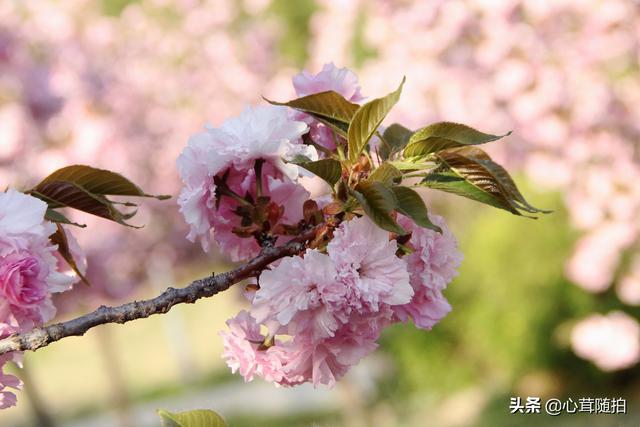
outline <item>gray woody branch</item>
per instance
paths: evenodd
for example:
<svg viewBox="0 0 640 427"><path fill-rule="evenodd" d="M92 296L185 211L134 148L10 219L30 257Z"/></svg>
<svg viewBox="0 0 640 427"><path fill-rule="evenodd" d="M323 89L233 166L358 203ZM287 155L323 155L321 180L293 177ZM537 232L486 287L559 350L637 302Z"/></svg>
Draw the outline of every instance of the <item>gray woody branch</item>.
<svg viewBox="0 0 640 427"><path fill-rule="evenodd" d="M82 336L90 329L99 325L111 323L123 323L157 314L167 313L173 306L183 303L193 303L199 299L212 296L227 289L232 285L242 280L256 275L271 263L278 259L299 253L305 248L304 242L312 239L317 229L313 228L306 231L287 244L277 247L265 247L257 257L233 270L217 275L213 275L195 281L183 288L169 288L157 297L148 300L136 301L114 307L101 306L96 310L86 315L64 322L36 328L28 332L12 335L0 341L0 355L8 352L17 351L37 350L63 338L71 336Z"/></svg>

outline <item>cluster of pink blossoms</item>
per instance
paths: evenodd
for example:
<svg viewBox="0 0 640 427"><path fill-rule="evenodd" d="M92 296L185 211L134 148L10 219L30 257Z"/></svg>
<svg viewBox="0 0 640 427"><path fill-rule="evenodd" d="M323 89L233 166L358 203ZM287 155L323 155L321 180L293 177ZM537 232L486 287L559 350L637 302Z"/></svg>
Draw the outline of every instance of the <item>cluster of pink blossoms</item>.
<svg viewBox="0 0 640 427"><path fill-rule="evenodd" d="M409 218L398 214L398 222L410 233L401 250L395 236L380 228L365 216L346 219L334 228L331 239L325 247L309 248L302 254L281 259L262 272L256 283L246 294L252 306L228 321L229 330L222 333L227 364L249 381L258 376L278 385L290 386L308 382L332 386L354 365L376 348L382 330L393 323L411 320L419 328L430 329L452 309L442 292L455 275L462 258L455 239L441 217L431 215L431 220L443 229L441 234L418 226ZM318 157L313 147L302 142L305 134L316 144L330 150L335 148L334 132L310 116L280 107L248 108L237 117L227 120L219 128L207 127L205 132L192 137L178 160L178 167L185 186L179 197L181 211L191 228L188 239L199 238L204 248L208 248L211 236L234 261L246 260L260 253L260 230L253 229L246 220L247 202L264 198L264 211L271 230L278 224L292 226L304 218L303 206L311 195L298 180L302 170L285 160L301 154L313 160ZM300 73L293 80L298 97L333 89L352 102L363 100L356 75L327 63L319 74ZM288 236L278 236L277 241L287 240ZM317 199L322 206L326 197Z"/></svg>
<svg viewBox="0 0 640 427"><path fill-rule="evenodd" d="M243 311L227 322L230 331L221 333L224 339L224 356L234 372L238 371L248 382L256 375L280 385L287 386L310 382L332 386L354 365L376 348L382 329L398 321L412 320L417 327L429 330L451 310L450 306L441 292L454 276L462 258L454 238L440 217L432 216L433 220L443 228L443 234L415 226L407 217L401 219L413 234L407 244L414 252L402 258L397 256L397 241L389 239L389 233L379 228L365 216L341 223L324 253L310 248L303 255L286 258L260 275L259 288L252 297L251 312ZM260 325L265 325L266 335L261 334ZM278 340L277 335L289 338Z"/></svg>
<svg viewBox="0 0 640 427"><path fill-rule="evenodd" d="M49 237L57 230L54 224L44 219L47 206L45 202L12 189L0 194L0 339L17 332L27 331L52 319L56 311L51 299L52 294L68 290L77 279L73 274L66 274L59 266L64 265ZM14 354L0 356L0 409L15 405L16 396L5 388L19 388L20 382L16 377L2 373L1 366L11 360L17 360L19 356ZM66 234L81 271L86 267L83 257L78 252L78 247L70 234Z"/></svg>

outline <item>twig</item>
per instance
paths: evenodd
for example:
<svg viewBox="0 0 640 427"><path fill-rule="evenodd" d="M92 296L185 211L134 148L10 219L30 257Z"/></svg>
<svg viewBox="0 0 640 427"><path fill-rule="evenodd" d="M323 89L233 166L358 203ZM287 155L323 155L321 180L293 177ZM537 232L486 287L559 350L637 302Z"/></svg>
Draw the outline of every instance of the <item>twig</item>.
<svg viewBox="0 0 640 427"><path fill-rule="evenodd" d="M210 297L227 289L234 284L242 280L256 275L275 260L299 253L305 248L304 242L314 238L317 227L307 230L285 245L277 247L265 247L258 256L233 270L218 275L214 275L194 281L184 288L167 288L163 293L156 297L148 300L136 301L114 307L101 306L96 310L83 316L64 322L36 328L28 332L12 335L0 341L0 355L14 351L34 351L69 336L82 336L90 329L97 326L110 323L118 323L122 324L133 320L145 318L155 314L165 314L175 305L185 303L190 304L202 298Z"/></svg>

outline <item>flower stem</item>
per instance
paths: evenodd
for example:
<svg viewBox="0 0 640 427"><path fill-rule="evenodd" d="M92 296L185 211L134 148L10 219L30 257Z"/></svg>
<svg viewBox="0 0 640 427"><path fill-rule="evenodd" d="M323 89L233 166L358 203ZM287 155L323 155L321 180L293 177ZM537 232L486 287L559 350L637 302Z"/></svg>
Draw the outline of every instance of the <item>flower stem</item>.
<svg viewBox="0 0 640 427"><path fill-rule="evenodd" d="M262 195L262 189L263 191L262 182L262 167L264 163L264 159L259 158L255 160L254 167L255 172L256 176L256 198L260 198Z"/></svg>
<svg viewBox="0 0 640 427"><path fill-rule="evenodd" d="M331 129L333 141L336 147L340 162L346 160L346 158L342 145L339 141L339 139L334 129Z"/></svg>
<svg viewBox="0 0 640 427"><path fill-rule="evenodd" d="M223 195L231 198L243 205L249 206L253 206L251 203L236 193L232 190L224 182L218 184L216 189L218 193L222 196Z"/></svg>

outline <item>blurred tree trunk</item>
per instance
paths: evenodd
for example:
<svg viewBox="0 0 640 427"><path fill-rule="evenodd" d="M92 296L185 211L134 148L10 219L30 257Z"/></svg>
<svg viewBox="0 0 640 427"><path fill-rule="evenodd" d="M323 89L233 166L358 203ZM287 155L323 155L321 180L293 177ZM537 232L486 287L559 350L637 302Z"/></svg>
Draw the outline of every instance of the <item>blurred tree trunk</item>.
<svg viewBox="0 0 640 427"><path fill-rule="evenodd" d="M192 382L196 377L196 372L194 368L196 365L192 347L190 345L188 338L188 331L183 314L179 307L163 316L163 324L167 338L167 342L175 358L182 380L188 383ZM147 268L147 274L150 282L154 290L161 292L165 290L168 283L173 283L176 281L172 265L172 258L160 250L154 252L150 258Z"/></svg>
<svg viewBox="0 0 640 427"><path fill-rule="evenodd" d="M350 378L344 377L338 384L338 389L341 395L342 407L342 413L343 425L346 427L369 427L370 425L367 418L367 412L364 405L364 400L357 386L352 382Z"/></svg>
<svg viewBox="0 0 640 427"><path fill-rule="evenodd" d="M130 403L125 376L117 353L111 330L109 326L96 327L96 336L99 348L99 353L105 366L112 402L118 418L118 425L121 427L135 427L132 420L130 409Z"/></svg>
<svg viewBox="0 0 640 427"><path fill-rule="evenodd" d="M19 375L23 383L23 387L24 393L27 397L32 410L35 425L39 427L55 427L55 423L46 406L41 398L36 386L31 376L31 373L28 368L24 367L21 370Z"/></svg>

